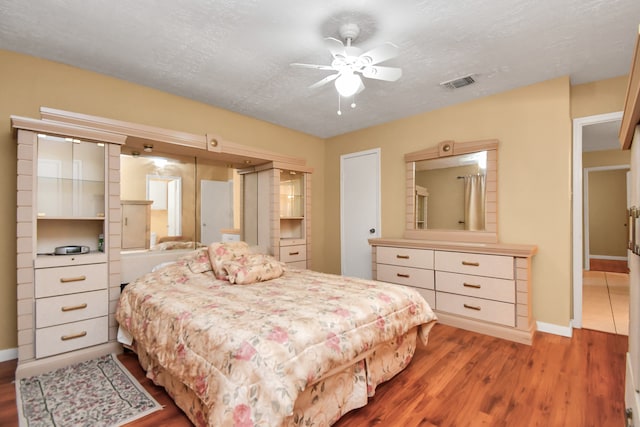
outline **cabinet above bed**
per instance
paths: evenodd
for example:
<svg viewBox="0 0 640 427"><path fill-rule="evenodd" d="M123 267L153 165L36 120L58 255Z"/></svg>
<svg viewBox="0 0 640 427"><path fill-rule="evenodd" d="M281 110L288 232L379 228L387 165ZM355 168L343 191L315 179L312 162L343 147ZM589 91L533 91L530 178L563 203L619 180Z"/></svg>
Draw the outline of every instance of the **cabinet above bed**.
<svg viewBox="0 0 640 427"><path fill-rule="evenodd" d="M306 269L311 267L311 186L312 168L294 167L273 163L268 165L239 171L242 177L243 199L243 240L252 245L258 246L271 255L293 267Z"/></svg>
<svg viewBox="0 0 640 427"><path fill-rule="evenodd" d="M188 156L204 167L269 171L274 175L267 193L260 192L260 199L266 194L274 200L268 212L255 210L252 220L257 223L267 218L273 230L268 246L271 253L279 257L281 228L290 242L302 245L297 255L303 254L302 262L307 266L310 252L310 172L305 160L238 144L213 134L194 134L135 123L42 107L39 119L10 116L17 142L17 232L18 378L43 372L76 361L119 350L115 339L117 326L113 315L120 293L120 285L149 271L161 257L163 262L178 258L180 251L158 257L148 251L152 235L148 224L154 220L153 211L149 214L151 198L126 196L121 194L122 172L121 154L144 157L161 155ZM46 331L37 333L36 329L60 326L42 310L37 320L37 307L48 307L46 300L36 304L34 269L50 269L49 273L60 273L60 278L86 280L90 264L106 266L107 273L97 290L50 296L77 314L85 310L89 317L79 315L75 321L61 324L78 326L78 330L47 335ZM294 171L304 176L292 194L296 205L304 208L282 218L287 224L280 227L279 202L279 178L275 178L275 170ZM188 217L197 226L205 222L197 212L200 204L181 205L181 218ZM125 268L122 249L134 250L136 269ZM47 255L66 245L79 252L64 257ZM83 270L76 276L67 274L70 266ZM134 229L135 234L124 234L123 224ZM60 346L56 347L43 337L51 335ZM56 156L52 157L45 152L49 147ZM100 307L92 308L96 300L102 301ZM245 225L249 224L249 216L244 212ZM214 178L202 173L202 180ZM199 190L185 191L193 196ZM234 221L233 234L239 228ZM244 236L246 231L240 228L239 233Z"/></svg>

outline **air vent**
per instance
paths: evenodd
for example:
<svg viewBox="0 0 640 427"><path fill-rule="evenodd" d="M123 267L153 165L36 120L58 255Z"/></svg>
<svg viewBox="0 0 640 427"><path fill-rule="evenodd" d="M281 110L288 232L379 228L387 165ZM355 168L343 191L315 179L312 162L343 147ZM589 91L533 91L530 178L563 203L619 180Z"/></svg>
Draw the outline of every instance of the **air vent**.
<svg viewBox="0 0 640 427"><path fill-rule="evenodd" d="M458 78L448 81L440 83L441 86L451 89L455 89L459 88L475 83L475 79L470 75Z"/></svg>

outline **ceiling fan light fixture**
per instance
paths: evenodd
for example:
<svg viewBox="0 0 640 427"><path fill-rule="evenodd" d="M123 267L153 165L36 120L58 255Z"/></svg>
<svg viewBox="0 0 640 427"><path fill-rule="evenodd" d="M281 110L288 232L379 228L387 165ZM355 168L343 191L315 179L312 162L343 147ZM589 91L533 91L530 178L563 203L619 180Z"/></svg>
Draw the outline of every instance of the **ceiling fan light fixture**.
<svg viewBox="0 0 640 427"><path fill-rule="evenodd" d="M335 81L335 86L339 94L343 97L350 97L356 94L359 89L361 84L361 80L359 76L354 73L349 71L341 73L339 77Z"/></svg>

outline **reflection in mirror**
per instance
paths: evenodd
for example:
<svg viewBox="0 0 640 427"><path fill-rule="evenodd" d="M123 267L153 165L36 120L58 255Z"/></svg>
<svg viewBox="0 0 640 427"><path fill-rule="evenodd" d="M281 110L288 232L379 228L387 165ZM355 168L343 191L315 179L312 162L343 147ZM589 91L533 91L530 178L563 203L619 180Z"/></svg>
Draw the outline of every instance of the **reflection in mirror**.
<svg viewBox="0 0 640 427"><path fill-rule="evenodd" d="M497 243L497 139L465 142L444 141L435 146L405 155L407 194L405 238L478 243Z"/></svg>
<svg viewBox="0 0 640 427"><path fill-rule="evenodd" d="M415 205L416 229L443 229L480 231L485 230L485 192L487 151L420 161L415 163L415 182L416 200Z"/></svg>
<svg viewBox="0 0 640 427"><path fill-rule="evenodd" d="M187 249L222 240L223 232L233 234L237 232L233 224L239 223L234 216L234 201L238 199L234 184L234 169L189 157L160 155L144 156L137 154L121 154L122 250L150 249L154 250Z"/></svg>

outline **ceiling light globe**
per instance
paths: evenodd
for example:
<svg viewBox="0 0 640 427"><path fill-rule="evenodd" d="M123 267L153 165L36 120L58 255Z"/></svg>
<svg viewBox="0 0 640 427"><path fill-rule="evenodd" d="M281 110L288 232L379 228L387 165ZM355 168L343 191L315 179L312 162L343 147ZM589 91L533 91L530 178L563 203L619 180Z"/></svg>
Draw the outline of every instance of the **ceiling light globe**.
<svg viewBox="0 0 640 427"><path fill-rule="evenodd" d="M358 90L360 86L361 82L360 77L352 72L343 72L335 81L335 86L339 94L343 97L350 97L354 95Z"/></svg>

